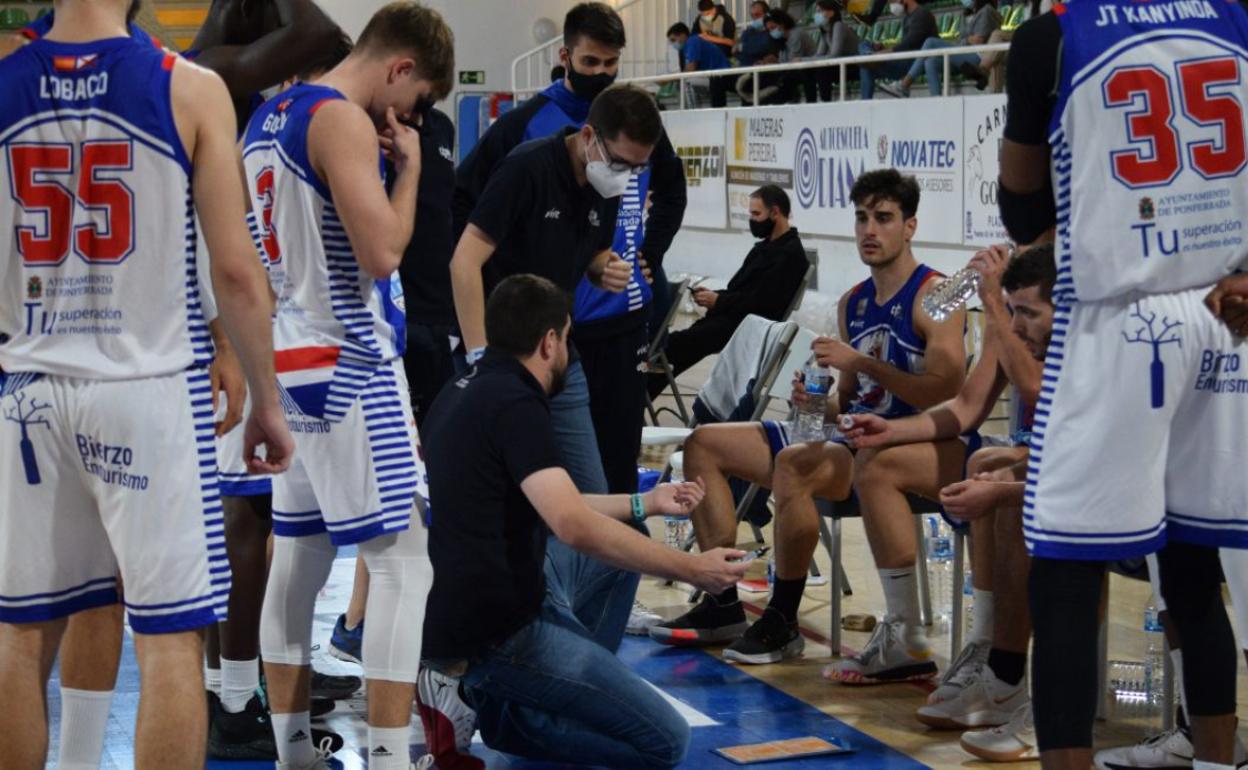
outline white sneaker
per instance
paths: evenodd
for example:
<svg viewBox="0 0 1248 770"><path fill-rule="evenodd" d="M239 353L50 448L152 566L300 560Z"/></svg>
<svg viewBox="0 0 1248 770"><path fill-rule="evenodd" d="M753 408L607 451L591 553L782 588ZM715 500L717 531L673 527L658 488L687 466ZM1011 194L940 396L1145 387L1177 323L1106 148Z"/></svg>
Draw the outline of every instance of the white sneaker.
<svg viewBox="0 0 1248 770"><path fill-rule="evenodd" d="M927 705L936 704L957 698L961 692L979 673L985 667L991 646L991 641L980 641L967 644L943 675L937 688L928 696Z"/></svg>
<svg viewBox="0 0 1248 770"><path fill-rule="evenodd" d="M663 618L652 611L639 601L634 601L625 631L628 635L648 636L650 628L661 622Z"/></svg>
<svg viewBox="0 0 1248 770"><path fill-rule="evenodd" d="M917 719L928 726L944 729L990 727L1007 724L1016 710L1028 702L1028 691L1024 681L1012 686L1000 681L985 664L975 669L964 668L971 672L963 677L964 684L957 689L955 697L936 703L930 702L917 710Z"/></svg>
<svg viewBox="0 0 1248 770"><path fill-rule="evenodd" d="M1120 768L1190 768L1193 763L1194 751L1189 736L1178 726L1169 730L1149 736L1139 743L1134 745L1103 750L1096 753L1093 763L1101 770L1116 770Z"/></svg>
<svg viewBox="0 0 1248 770"><path fill-rule="evenodd" d="M881 91L890 95L896 98L908 98L910 95L910 87L905 85L901 80L896 81L881 83L877 86Z"/></svg>
<svg viewBox="0 0 1248 770"><path fill-rule="evenodd" d="M483 761L468 753L476 727L476 712L459 696L459 679L426 667L419 669L417 684L417 705L425 735L426 749L438 766L446 770L480 770L485 767Z"/></svg>
<svg viewBox="0 0 1248 770"><path fill-rule="evenodd" d="M904 639L902 624L898 618L887 615L883 621L877 625L868 643L859 655L832 663L823 669L822 674L827 679L844 684L855 685L879 684L929 679L938 672L930 648L907 645Z"/></svg>
<svg viewBox="0 0 1248 770"><path fill-rule="evenodd" d="M960 742L963 749L976 757L991 762L1011 762L1035 759L1039 758L1033 717L1030 701L1016 710L1010 720L1004 725L986 730L969 731L963 734Z"/></svg>

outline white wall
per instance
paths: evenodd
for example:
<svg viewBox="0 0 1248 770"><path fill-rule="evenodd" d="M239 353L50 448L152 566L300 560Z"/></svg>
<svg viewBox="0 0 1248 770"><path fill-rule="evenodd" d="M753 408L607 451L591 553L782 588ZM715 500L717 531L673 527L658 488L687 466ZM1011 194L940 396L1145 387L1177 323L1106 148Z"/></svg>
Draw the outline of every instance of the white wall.
<svg viewBox="0 0 1248 770"><path fill-rule="evenodd" d="M561 32L564 13L575 4L575 0L422 0L426 5L440 11L454 32L456 41L456 70L485 70L486 76L485 91L510 91L512 59L536 45L532 32L535 20L545 17L554 21ZM318 0L321 6L353 39L357 37L373 13L385 4L386 0ZM453 94L447 102L454 104Z"/></svg>

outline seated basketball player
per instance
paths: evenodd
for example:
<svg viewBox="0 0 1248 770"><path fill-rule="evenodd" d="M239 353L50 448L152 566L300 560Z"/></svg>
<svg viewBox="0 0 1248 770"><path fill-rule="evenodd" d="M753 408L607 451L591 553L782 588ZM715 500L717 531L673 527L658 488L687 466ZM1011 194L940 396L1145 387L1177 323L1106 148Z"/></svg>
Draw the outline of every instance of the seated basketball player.
<svg viewBox="0 0 1248 770"><path fill-rule="evenodd" d="M790 445L786 426L780 423L707 425L696 430L685 446L685 476L707 481L707 498L692 515L701 549L735 544L737 526L727 476L734 476L772 488L776 497L776 579L772 599L762 617L748 628L735 586L718 595L708 595L689 613L651 629L652 638L668 644L732 643L724 653L727 659L745 663L773 662L796 655L804 648L796 619L809 565L818 541L818 521L812 495L840 501L848 497L856 470L853 451L841 440ZM857 244L860 258L870 269L872 277L845 294L839 302L839 333L847 342L819 337L813 347L819 363L839 369L836 398L829 399L829 417L845 412L903 416L955 396L965 377L964 312L938 324L920 310L919 301L938 273L918 263L909 246L916 230L920 192L915 180L889 168L861 175L850 192L855 206ZM930 676L935 670L917 619L917 600L910 575L908 612L890 602L895 618L904 619L913 654L903 650L904 660L889 657L890 665L911 667L913 675ZM961 478L965 446L955 440L940 446L927 445L928 454L947 458L945 484ZM857 664L860 678L896 675L866 658ZM902 551L897 563L884 566L914 568L913 543L908 563ZM933 476L928 485L934 497L942 480Z"/></svg>
<svg viewBox="0 0 1248 770"><path fill-rule="evenodd" d="M1042 245L1020 253L1008 262L1004 246L983 250L971 262L983 275L980 291L985 317L983 352L956 399L915 416L889 421L866 415L855 418L855 428L846 433L857 448L878 450L881 455L897 447L952 438L982 425L1008 384L1013 386L1009 446L984 447L973 455L968 465L968 479L942 489L940 499L948 516L971 523L971 547L975 584L974 624L970 641L918 714L919 720L931 726L948 728L1004 725L1028 701L1024 677L1030 630L1026 588L1028 561L1022 534L1021 484L1002 484L999 480L1022 481L1034 407L1041 385L1041 360L1048 345L1053 315L1051 292L1056 276L1052 245ZM968 750L985 759L1005 757L1022 758L1035 746L1022 721L1010 730L966 733L963 742Z"/></svg>

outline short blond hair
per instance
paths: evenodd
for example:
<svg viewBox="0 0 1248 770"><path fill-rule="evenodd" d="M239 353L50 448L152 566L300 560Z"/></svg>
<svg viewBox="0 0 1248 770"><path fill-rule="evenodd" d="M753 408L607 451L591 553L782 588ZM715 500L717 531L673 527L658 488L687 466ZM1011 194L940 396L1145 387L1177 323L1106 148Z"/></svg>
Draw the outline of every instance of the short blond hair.
<svg viewBox="0 0 1248 770"><path fill-rule="evenodd" d="M409 54L416 61L417 77L432 82L435 97L442 98L451 91L454 68L454 34L439 12L411 0L399 0L383 7L375 13L361 34L356 44L356 50L365 55Z"/></svg>

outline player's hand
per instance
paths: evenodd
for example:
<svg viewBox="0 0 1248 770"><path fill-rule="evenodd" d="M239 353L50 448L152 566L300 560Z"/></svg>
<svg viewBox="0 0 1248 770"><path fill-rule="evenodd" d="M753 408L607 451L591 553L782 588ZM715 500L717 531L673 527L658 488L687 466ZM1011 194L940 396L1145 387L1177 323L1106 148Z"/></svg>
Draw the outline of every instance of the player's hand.
<svg viewBox="0 0 1248 770"><path fill-rule="evenodd" d="M791 384L792 392L791 391L790 401L792 405L800 407L806 403L807 397L803 372L799 370L794 372L794 378Z"/></svg>
<svg viewBox="0 0 1248 770"><path fill-rule="evenodd" d="M386 127L379 133L379 141L385 157L394 163L397 172L401 173L410 166L416 171L420 170L421 159L420 138L418 131L400 122L392 106L386 111Z"/></svg>
<svg viewBox="0 0 1248 770"><path fill-rule="evenodd" d="M990 473L981 473L972 478L946 486L940 492L940 502L949 516L960 521L968 521L981 518L990 514L999 507L1001 486Z"/></svg>
<svg viewBox="0 0 1248 770"><path fill-rule="evenodd" d="M226 399L226 412L222 419L215 423L215 435L219 437L227 434L241 422L246 395L246 380L237 357L229 346L219 347L209 371L210 375L213 414L218 412L220 394L224 392Z"/></svg>
<svg viewBox="0 0 1248 770"><path fill-rule="evenodd" d="M842 429L843 434L855 449L877 448L890 445L892 441L892 425L890 421L874 414L865 413L838 416L838 422L847 417L853 422L853 427L847 430Z"/></svg>
<svg viewBox="0 0 1248 770"><path fill-rule="evenodd" d="M279 404L275 401L271 406L253 404L244 429L244 459L249 473L258 475L277 474L287 470L294 453L294 442ZM263 459L258 455L256 450L263 444L265 450Z"/></svg>
<svg viewBox="0 0 1248 770"><path fill-rule="evenodd" d="M987 303L1001 298L1003 290L1001 280L1010 258L1010 247L1006 245L993 245L976 253L970 262L968 266L981 274L981 282L979 292L981 298Z"/></svg>
<svg viewBox="0 0 1248 770"><path fill-rule="evenodd" d="M1239 337L1248 337L1248 273L1241 273L1223 277L1205 299L1205 303L1214 316L1226 324L1232 333Z"/></svg>
<svg viewBox="0 0 1248 770"><path fill-rule="evenodd" d="M718 299L718 292L699 286L692 289L692 298L695 304L708 310L714 307Z"/></svg>
<svg viewBox="0 0 1248 770"><path fill-rule="evenodd" d="M638 252L637 259L642 275L648 285L653 285L654 282L653 273L648 264L640 252Z"/></svg>
<svg viewBox="0 0 1248 770"><path fill-rule="evenodd" d="M817 363L821 366L834 368L842 372L853 373L861 357L860 353L851 346L833 337L820 336L813 341L811 348L815 355Z"/></svg>
<svg viewBox="0 0 1248 770"><path fill-rule="evenodd" d="M689 555L690 565L684 580L705 592L718 595L735 584L745 576L749 563L740 560L746 556L746 552L735 549L717 548L710 551Z"/></svg>
<svg viewBox="0 0 1248 770"><path fill-rule="evenodd" d="M603 269L600 281L601 288L614 293L620 293L626 290L632 279L633 273L632 265L614 252L611 252Z"/></svg>
<svg viewBox="0 0 1248 770"><path fill-rule="evenodd" d="M647 499L645 508L654 515L677 516L688 516L701 502L705 496L706 490L705 483L700 478L692 482L668 483L659 485L646 494Z"/></svg>

